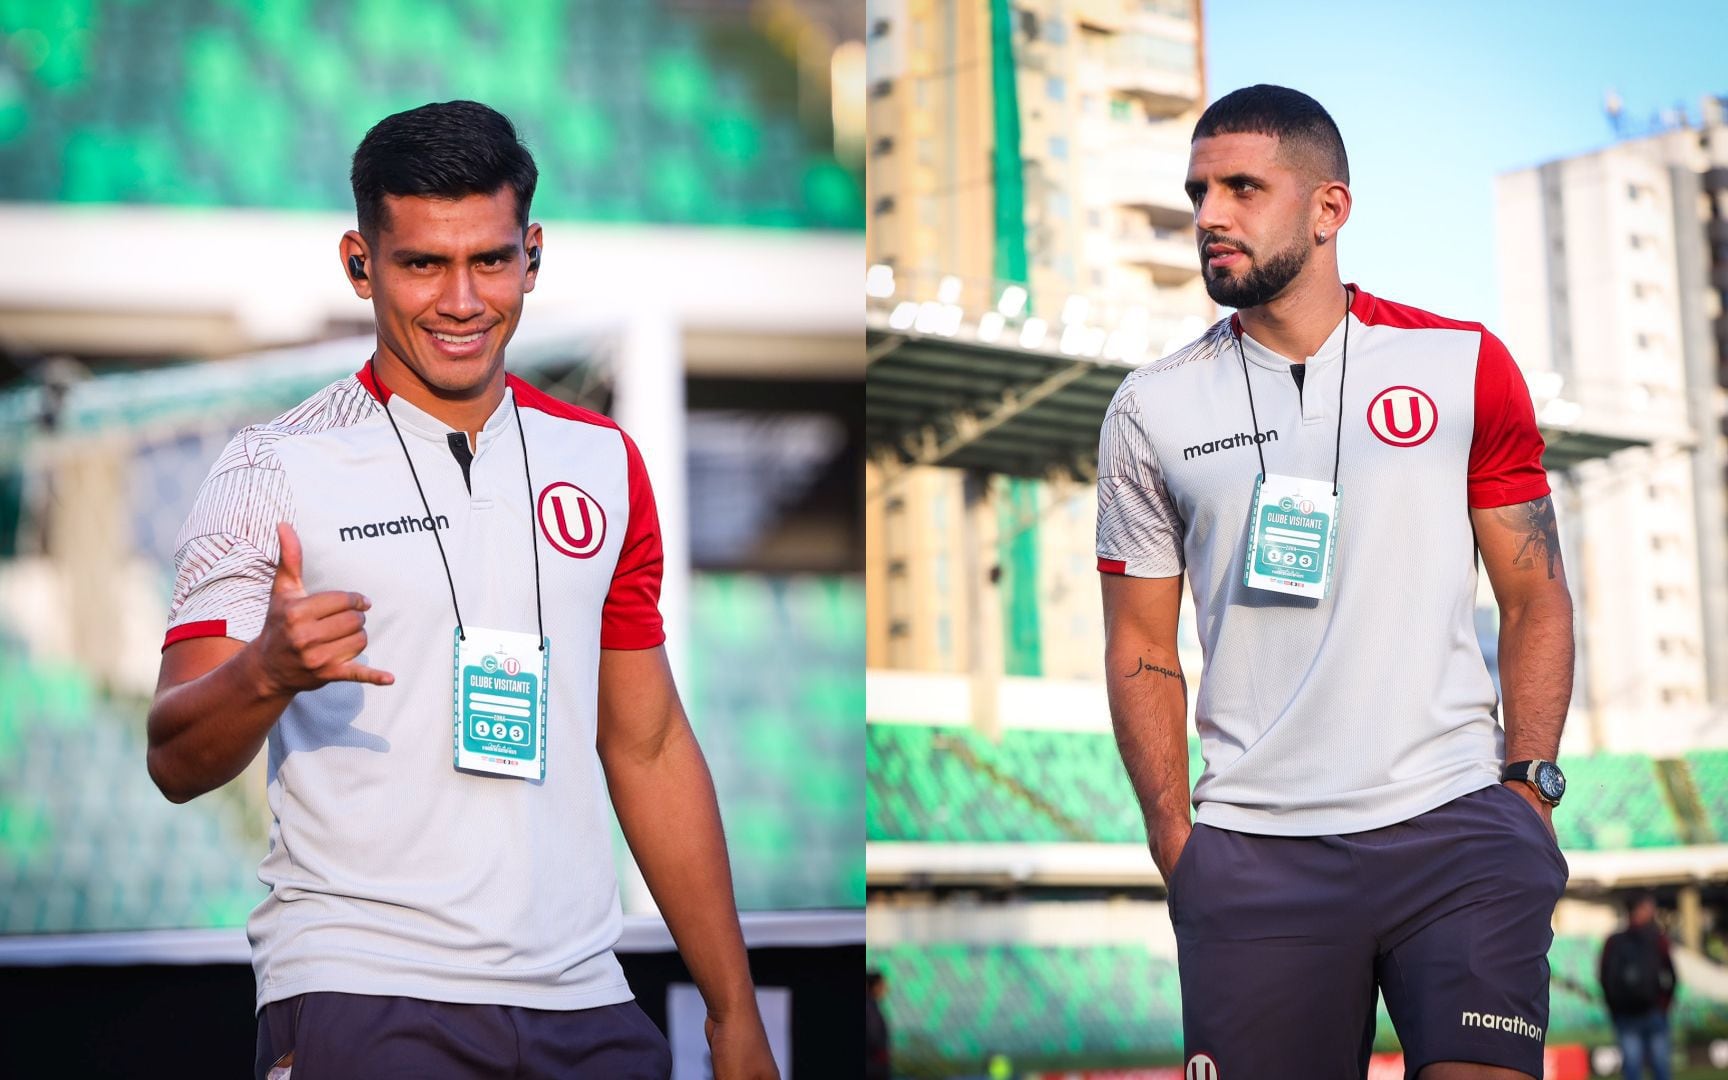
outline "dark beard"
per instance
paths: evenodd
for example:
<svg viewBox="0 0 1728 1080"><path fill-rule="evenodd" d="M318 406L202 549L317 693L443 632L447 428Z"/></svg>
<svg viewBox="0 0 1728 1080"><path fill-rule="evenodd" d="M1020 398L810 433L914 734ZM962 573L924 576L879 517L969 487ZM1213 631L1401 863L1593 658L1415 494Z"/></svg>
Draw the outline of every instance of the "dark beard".
<svg viewBox="0 0 1728 1080"><path fill-rule="evenodd" d="M1239 276L1215 275L1204 265L1206 244L1225 241L1206 238L1201 245L1204 278L1207 292L1215 303L1238 310L1260 306L1276 298L1304 268L1310 251L1299 239L1289 247L1262 262L1256 261L1250 270Z"/></svg>

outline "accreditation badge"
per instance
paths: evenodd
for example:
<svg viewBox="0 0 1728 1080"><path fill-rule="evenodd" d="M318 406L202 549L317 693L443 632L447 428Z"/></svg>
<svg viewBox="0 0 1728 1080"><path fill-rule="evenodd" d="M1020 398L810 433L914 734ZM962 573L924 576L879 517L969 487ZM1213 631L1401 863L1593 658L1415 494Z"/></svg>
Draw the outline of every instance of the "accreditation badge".
<svg viewBox="0 0 1728 1080"><path fill-rule="evenodd" d="M546 770L546 695L550 643L531 634L469 626L456 629L454 636L454 767L460 771L535 780L544 779Z"/></svg>
<svg viewBox="0 0 1728 1080"><path fill-rule="evenodd" d="M1244 584L1249 588L1316 598L1325 598L1333 575L1338 499L1330 482L1269 473L1257 482L1246 553Z"/></svg>

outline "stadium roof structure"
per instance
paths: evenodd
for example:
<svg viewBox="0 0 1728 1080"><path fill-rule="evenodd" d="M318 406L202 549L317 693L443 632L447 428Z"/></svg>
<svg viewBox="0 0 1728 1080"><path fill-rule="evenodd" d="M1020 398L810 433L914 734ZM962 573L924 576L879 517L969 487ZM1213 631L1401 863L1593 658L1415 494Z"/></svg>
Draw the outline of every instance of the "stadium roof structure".
<svg viewBox="0 0 1728 1080"><path fill-rule="evenodd" d="M890 468L920 465L978 469L1011 476L1040 477L1063 474L1089 481L1095 477L1098 432L1110 399L1125 376L1146 357L1128 361L1092 355L1105 332L1097 330L1089 349L1078 349L1069 337L1066 350L1053 336L1029 348L1009 334L989 343L972 331L950 325L925 329L894 326L887 312L873 308L867 312L866 437L869 457ZM1538 393L1538 421L1547 444L1543 462L1551 470L1564 470L1627 449L1674 437L1671 431L1607 408L1585 408L1556 396Z"/></svg>

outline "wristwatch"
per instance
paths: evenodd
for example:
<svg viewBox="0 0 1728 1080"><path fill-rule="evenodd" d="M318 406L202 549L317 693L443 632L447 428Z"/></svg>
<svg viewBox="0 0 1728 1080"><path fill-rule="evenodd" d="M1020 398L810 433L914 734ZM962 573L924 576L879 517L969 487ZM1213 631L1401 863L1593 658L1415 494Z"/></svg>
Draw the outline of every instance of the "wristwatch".
<svg viewBox="0 0 1728 1080"><path fill-rule="evenodd" d="M1551 806L1559 805L1566 789L1566 780L1559 766L1552 761L1540 760L1528 760L1506 764L1501 776L1502 781L1520 780L1529 783L1543 801Z"/></svg>

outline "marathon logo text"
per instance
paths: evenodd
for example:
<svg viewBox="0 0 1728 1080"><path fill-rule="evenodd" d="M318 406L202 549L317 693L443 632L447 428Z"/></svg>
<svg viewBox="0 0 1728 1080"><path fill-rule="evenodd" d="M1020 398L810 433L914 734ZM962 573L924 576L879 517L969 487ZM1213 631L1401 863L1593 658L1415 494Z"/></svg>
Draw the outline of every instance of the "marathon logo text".
<svg viewBox="0 0 1728 1080"><path fill-rule="evenodd" d="M1275 428L1257 435L1252 432L1245 431L1216 440L1184 448L1183 454L1184 460L1188 460L1222 450L1277 441L1278 433Z"/></svg>
<svg viewBox="0 0 1728 1080"><path fill-rule="evenodd" d="M339 537L342 542L388 535L396 535L450 528L449 518L441 514L435 518L429 517L418 518L406 515L394 520L358 525L343 526L339 528Z"/></svg>
<svg viewBox="0 0 1728 1080"><path fill-rule="evenodd" d="M1462 1026L1504 1031L1525 1036L1541 1042L1544 1034L1543 1029L1517 1016L1506 1016L1468 1011L1463 1011L1461 1021Z"/></svg>

